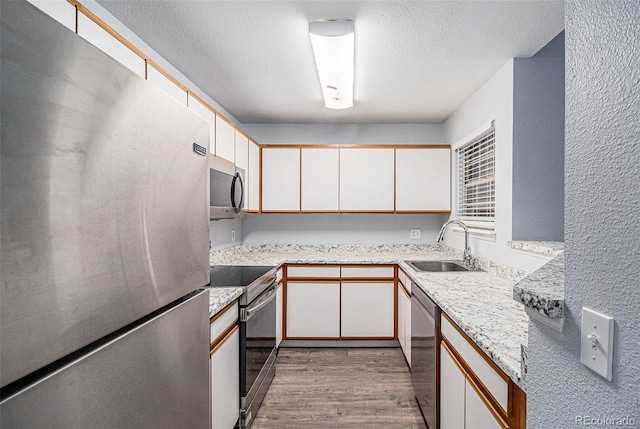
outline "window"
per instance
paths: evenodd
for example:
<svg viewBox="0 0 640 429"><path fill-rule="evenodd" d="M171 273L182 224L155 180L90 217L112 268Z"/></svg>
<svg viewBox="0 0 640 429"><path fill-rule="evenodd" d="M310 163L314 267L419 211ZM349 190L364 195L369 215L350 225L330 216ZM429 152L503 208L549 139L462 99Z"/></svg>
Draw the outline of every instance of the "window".
<svg viewBox="0 0 640 429"><path fill-rule="evenodd" d="M488 131L475 138L471 142L456 150L457 156L458 186L457 211L458 218L473 227L489 229L494 230L495 212L495 129L492 125Z"/></svg>

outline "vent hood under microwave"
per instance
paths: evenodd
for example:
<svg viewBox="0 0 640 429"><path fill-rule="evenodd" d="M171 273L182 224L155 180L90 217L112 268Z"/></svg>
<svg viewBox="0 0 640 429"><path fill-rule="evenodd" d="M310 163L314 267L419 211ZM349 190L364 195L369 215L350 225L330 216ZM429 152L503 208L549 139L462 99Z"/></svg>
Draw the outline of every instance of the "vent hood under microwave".
<svg viewBox="0 0 640 429"><path fill-rule="evenodd" d="M209 175L210 179L209 196L209 206L210 220L237 218L244 214L243 206L245 193L244 170L236 167L232 164L219 158L211 157Z"/></svg>

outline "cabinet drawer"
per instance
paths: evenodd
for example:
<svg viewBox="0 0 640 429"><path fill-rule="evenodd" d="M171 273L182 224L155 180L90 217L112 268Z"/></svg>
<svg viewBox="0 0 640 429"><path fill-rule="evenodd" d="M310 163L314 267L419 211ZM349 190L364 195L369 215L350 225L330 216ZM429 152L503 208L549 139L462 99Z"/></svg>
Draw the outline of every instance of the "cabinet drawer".
<svg viewBox="0 0 640 429"><path fill-rule="evenodd" d="M508 402L508 382L506 376L499 374L471 344L468 339L463 336L446 317L442 317L441 322L441 332L443 336L453 347L464 360L496 400L502 408L506 411Z"/></svg>
<svg viewBox="0 0 640 429"><path fill-rule="evenodd" d="M310 266L287 266L287 278L340 278L340 266L334 265Z"/></svg>
<svg viewBox="0 0 640 429"><path fill-rule="evenodd" d="M376 265L368 266L347 266L343 265L341 273L343 279L348 278L357 278L390 279L394 278L394 266L374 266Z"/></svg>
<svg viewBox="0 0 640 429"><path fill-rule="evenodd" d="M410 294L411 292L411 279L407 276L405 272L401 270L398 270L398 277L399 281Z"/></svg>
<svg viewBox="0 0 640 429"><path fill-rule="evenodd" d="M218 338L232 325L236 323L238 318L238 305L237 300L232 306L228 307L220 313L216 314L211 320L210 327L210 340L211 344L215 343Z"/></svg>

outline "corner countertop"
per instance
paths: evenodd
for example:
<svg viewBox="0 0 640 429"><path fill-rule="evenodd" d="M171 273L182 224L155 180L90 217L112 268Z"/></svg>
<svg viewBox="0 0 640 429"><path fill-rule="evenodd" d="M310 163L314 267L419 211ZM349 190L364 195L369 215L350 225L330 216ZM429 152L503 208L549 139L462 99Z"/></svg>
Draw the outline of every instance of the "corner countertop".
<svg viewBox="0 0 640 429"><path fill-rule="evenodd" d="M544 316L551 318L564 318L564 243L560 242L542 241L527 242L522 240L521 242L509 242L510 247L553 257L550 261L514 285L513 290L513 299L526 307L530 308Z"/></svg>
<svg viewBox="0 0 640 429"><path fill-rule="evenodd" d="M481 268L487 272L429 273L417 272L403 261L407 260L460 259L462 255L458 250L437 244L433 245L242 245L211 252L210 265L279 265L285 263L348 264L397 264L489 357L522 389L527 390L521 372L521 345L527 345L528 319L522 307L512 299L514 285L528 274L524 271L496 264L480 257Z"/></svg>
<svg viewBox="0 0 640 429"><path fill-rule="evenodd" d="M209 289L209 318L213 317L236 299L242 295L244 289L237 287L210 287Z"/></svg>

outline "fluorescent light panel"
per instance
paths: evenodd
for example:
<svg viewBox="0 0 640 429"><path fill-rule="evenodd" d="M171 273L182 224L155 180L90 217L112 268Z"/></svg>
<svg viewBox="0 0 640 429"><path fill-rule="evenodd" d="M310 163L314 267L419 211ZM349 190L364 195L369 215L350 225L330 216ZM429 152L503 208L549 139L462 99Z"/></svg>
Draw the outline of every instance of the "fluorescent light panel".
<svg viewBox="0 0 640 429"><path fill-rule="evenodd" d="M347 20L332 20L328 21L313 21L309 23L310 37L326 107L333 109L345 109L353 106L354 64L354 30L353 21Z"/></svg>

